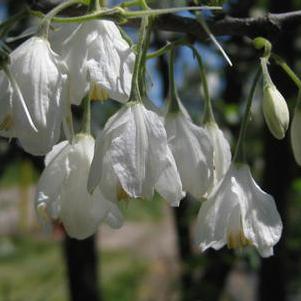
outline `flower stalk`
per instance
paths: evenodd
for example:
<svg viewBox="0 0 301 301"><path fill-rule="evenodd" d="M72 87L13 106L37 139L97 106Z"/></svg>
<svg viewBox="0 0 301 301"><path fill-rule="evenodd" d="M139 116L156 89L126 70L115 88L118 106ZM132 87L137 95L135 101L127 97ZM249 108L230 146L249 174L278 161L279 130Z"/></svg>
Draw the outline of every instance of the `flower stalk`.
<svg viewBox="0 0 301 301"><path fill-rule="evenodd" d="M258 37L253 40L253 46L257 49L259 50L262 49L264 50L262 57L264 57L268 60L270 58L272 49L272 44L266 39L262 37Z"/></svg>
<svg viewBox="0 0 301 301"><path fill-rule="evenodd" d="M169 52L174 48L177 46L185 45L189 42L188 41L187 37L183 37L171 42L167 42L167 44L155 51L151 53L147 54L147 59L154 59Z"/></svg>
<svg viewBox="0 0 301 301"><path fill-rule="evenodd" d="M129 102L131 101L135 101L142 102L142 100L140 90L140 80L139 80L141 73L141 69L143 61L143 56L144 58L146 51L147 53L149 39L148 39L150 28L149 17L144 17L142 20L140 28L139 39L137 47L137 54L135 62L133 75L132 80L131 93L129 98Z"/></svg>
<svg viewBox="0 0 301 301"><path fill-rule="evenodd" d="M288 65L281 57L273 53L272 52L271 57L276 63L276 64L280 66L283 70L289 77L292 80L299 90L301 89L301 81L299 77L296 74Z"/></svg>
<svg viewBox="0 0 301 301"><path fill-rule="evenodd" d="M81 0L68 0L70 1L66 1L60 4L54 8L44 16L39 29L38 31L38 35L43 37L48 38L48 36L50 24L54 17L59 13L65 9L75 4L79 4L79 3L83 4L85 3Z"/></svg>
<svg viewBox="0 0 301 301"><path fill-rule="evenodd" d="M244 163L245 161L245 157L244 144L248 123L248 122L250 118L250 113L252 102L255 92L257 84L261 74L261 70L260 67L257 71L252 84L250 92L248 96L248 97L245 110L240 129L239 136L236 147L233 159L233 162L238 163Z"/></svg>
<svg viewBox="0 0 301 301"><path fill-rule="evenodd" d="M91 102L89 97L87 95L83 100L83 112L82 127L82 131L80 132L90 135L91 133Z"/></svg>
<svg viewBox="0 0 301 301"><path fill-rule="evenodd" d="M103 1L99 0L91 0L89 6L89 11L91 12L96 11L100 11L101 7L104 6L103 3Z"/></svg>
<svg viewBox="0 0 301 301"><path fill-rule="evenodd" d="M146 9L135 11L128 11L119 6L112 8L103 10L95 12L81 16L71 17L52 17L51 20L57 23L76 23L83 22L91 20L100 19L104 19L113 20L117 22L125 22L129 19L143 18L147 16L156 16L164 14L175 13L186 11L211 10L222 10L222 7L217 6L213 6L185 7L174 8L156 9ZM31 10L30 14L37 17L43 18L47 16L40 12ZM81 1L79 0L75 3L81 3ZM68 3L66 2L61 5Z"/></svg>
<svg viewBox="0 0 301 301"><path fill-rule="evenodd" d="M206 123L215 122L210 95L209 93L208 84L205 68L201 56L197 50L194 46L190 44L186 44L186 46L190 48L192 50L193 54L196 59L197 60L200 71L200 75L204 94L205 101L204 110L203 121L204 125Z"/></svg>
<svg viewBox="0 0 301 301"><path fill-rule="evenodd" d="M168 97L170 102L169 107L169 112L171 113L175 113L179 111L180 110L179 103L179 98L177 90L176 83L174 75L174 64L175 54L175 50L173 47L170 52L169 59L169 97Z"/></svg>

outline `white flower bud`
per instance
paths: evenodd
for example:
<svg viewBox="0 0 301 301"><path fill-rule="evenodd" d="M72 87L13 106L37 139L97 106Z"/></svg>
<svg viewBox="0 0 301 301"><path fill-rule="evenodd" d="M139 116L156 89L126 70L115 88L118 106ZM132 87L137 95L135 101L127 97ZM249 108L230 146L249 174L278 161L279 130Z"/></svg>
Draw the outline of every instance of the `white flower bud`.
<svg viewBox="0 0 301 301"><path fill-rule="evenodd" d="M291 125L291 143L294 157L297 163L297 164L301 166L301 133L300 129L301 125L301 109L297 107L294 113L293 119Z"/></svg>
<svg viewBox="0 0 301 301"><path fill-rule="evenodd" d="M276 139L283 139L288 128L289 124L289 111L285 99L277 89L275 85L271 84L267 84L264 88L263 95L263 111L265 120L270 131Z"/></svg>

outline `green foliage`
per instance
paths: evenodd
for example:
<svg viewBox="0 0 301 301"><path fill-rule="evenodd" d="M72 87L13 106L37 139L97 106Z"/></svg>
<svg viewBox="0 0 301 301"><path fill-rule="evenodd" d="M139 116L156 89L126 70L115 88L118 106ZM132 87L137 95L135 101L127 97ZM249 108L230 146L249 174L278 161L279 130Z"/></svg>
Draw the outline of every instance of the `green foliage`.
<svg viewBox="0 0 301 301"><path fill-rule="evenodd" d="M0 300L5 301L12 300L16 301L23 300L40 301L45 300L58 301L67 300L67 294L64 279L64 265L57 245L52 242L46 241L33 241L32 239L20 238L14 238L9 240L0 239L0 263L1 267L0 280Z"/></svg>
<svg viewBox="0 0 301 301"><path fill-rule="evenodd" d="M145 262L137 258L136 254L123 252L117 251L119 252L107 252L102 255L103 267L101 276L103 289L104 300L117 300L130 301L137 300L138 296L139 287L141 284L142 277L146 272L146 267Z"/></svg>
<svg viewBox="0 0 301 301"><path fill-rule="evenodd" d="M123 211L126 220L137 221L156 221L160 220L163 216L163 202L167 202L156 193L153 200L136 199L132 199L129 201L122 201L120 205L123 209Z"/></svg>
<svg viewBox="0 0 301 301"><path fill-rule="evenodd" d="M3 188L8 188L14 186L22 185L26 186L32 184L36 182L39 176L38 172L37 171L29 161L15 160L8 165L7 166L4 171L2 176L0 178L0 187Z"/></svg>
<svg viewBox="0 0 301 301"><path fill-rule="evenodd" d="M68 293L67 282L61 247L59 242L48 240L40 240L22 236L24 237L6 238L0 238L0 264L1 268L0 279L0 301L22 301L26 300L35 301L64 301L68 300ZM147 265L144 260L137 258L136 254L121 250L117 251L105 251L100 254L101 262L99 269L101 276L103 294L106 301L116 301L114 300L132 301L137 300L137 295L144 276L147 270Z"/></svg>

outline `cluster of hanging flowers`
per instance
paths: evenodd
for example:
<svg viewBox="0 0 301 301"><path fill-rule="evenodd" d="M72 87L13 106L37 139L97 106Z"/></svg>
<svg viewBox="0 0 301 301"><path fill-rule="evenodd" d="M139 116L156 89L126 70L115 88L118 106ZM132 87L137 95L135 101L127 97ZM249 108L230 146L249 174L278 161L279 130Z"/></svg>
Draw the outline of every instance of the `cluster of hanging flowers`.
<svg viewBox="0 0 301 301"><path fill-rule="evenodd" d="M46 226L56 219L62 222L68 234L76 239L83 239L95 233L101 222L106 222L114 229L123 225L123 216L119 206L119 200L134 198L151 199L156 191L172 206L178 206L187 192L201 203L196 226L195 241L203 251L209 248L219 249L226 245L230 248L238 248L253 244L263 257L273 255L273 247L281 237L282 223L273 197L262 190L253 179L248 165L242 158L242 147L250 112L251 103L260 72L256 77L248 101L235 154L232 160L229 143L214 119L201 57L191 45L200 65L205 98L204 120L201 127L193 122L177 94L173 72L174 50L170 50L170 88L167 113L163 121L155 112L146 109L143 103L144 94L143 83L145 56L149 41L150 31L149 16L142 19L139 41L135 53L113 21L98 20L88 21L76 26L62 25L58 31L51 33L52 45L47 38L49 19L42 27L41 34L29 39L12 52L2 66L0 82L2 92L0 118L0 134L5 137L18 139L24 150L34 155L45 155L45 168L38 183L35 200L35 205L39 220ZM273 135L278 139L283 138L290 122L286 102L271 80L267 69L268 55L261 59L263 79L263 111L266 122ZM89 129L90 99L102 100L110 98L123 103L121 109L111 117L94 141ZM78 105L84 100L85 110L85 128L81 133L73 134L71 104ZM297 162L301 162L300 134L297 130L301 119L300 106L298 102L292 126L293 149ZM65 141L59 142L62 127L66 137Z"/></svg>

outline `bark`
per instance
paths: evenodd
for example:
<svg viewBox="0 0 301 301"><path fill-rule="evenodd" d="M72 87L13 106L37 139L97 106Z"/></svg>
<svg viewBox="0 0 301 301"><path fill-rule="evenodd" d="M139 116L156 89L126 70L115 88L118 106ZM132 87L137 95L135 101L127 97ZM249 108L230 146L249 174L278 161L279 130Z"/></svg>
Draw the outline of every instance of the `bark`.
<svg viewBox="0 0 301 301"><path fill-rule="evenodd" d="M227 35L234 36L243 36L253 38L259 36L263 36L273 40L279 36L283 32L296 31L301 22L301 10L300 10L283 13L269 13L262 17L251 18L249 17L235 17L227 15L223 12L219 12L216 17L208 20L208 24L212 32L215 36L223 36ZM185 33L193 36L199 39L203 40L208 38L199 22L193 18L180 16L172 14L164 14L156 17L153 25L155 29L180 33ZM28 0L26 1L32 9L47 12L61 1L55 1L45 0L41 1ZM69 16L80 15L86 12L86 8L76 6L71 9L66 10L65 13ZM137 27L139 26L139 19L130 19L125 25ZM108 17L111 19L118 18L118 14ZM243 7L247 7L250 1L243 1L246 3Z"/></svg>
<svg viewBox="0 0 301 301"><path fill-rule="evenodd" d="M98 286L99 281L97 271L97 261L96 240L94 236L81 241L74 239L70 238L66 235L64 242L64 254L66 259L68 279L69 283L69 288L70 300L75 301L101 301Z"/></svg>
<svg viewBox="0 0 301 301"><path fill-rule="evenodd" d="M192 284L193 270L194 268L192 264L193 259L193 255L191 246L190 229L190 223L189 208L188 197L185 197L178 208L174 208L174 214L175 226L177 234L179 255L180 257L179 263L180 265L180 274L181 296L181 301L187 301L192 300Z"/></svg>

